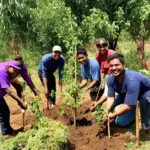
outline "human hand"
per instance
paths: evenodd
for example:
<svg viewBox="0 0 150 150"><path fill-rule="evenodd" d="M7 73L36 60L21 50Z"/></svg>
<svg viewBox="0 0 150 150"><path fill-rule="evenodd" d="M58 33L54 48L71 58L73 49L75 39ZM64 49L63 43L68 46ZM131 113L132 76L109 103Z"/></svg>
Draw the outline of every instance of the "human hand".
<svg viewBox="0 0 150 150"><path fill-rule="evenodd" d="M103 119L102 119L104 123L110 122L109 123L113 121L114 115L114 114L110 112L109 114L105 114L103 117Z"/></svg>
<svg viewBox="0 0 150 150"><path fill-rule="evenodd" d="M21 103L18 103L21 108L25 110L26 110L28 106L27 103L22 101Z"/></svg>
<svg viewBox="0 0 150 150"><path fill-rule="evenodd" d="M101 83L101 87L99 88L104 89L105 87L105 83Z"/></svg>
<svg viewBox="0 0 150 150"><path fill-rule="evenodd" d="M92 102L90 106L90 111L95 110L93 109L97 106L97 102Z"/></svg>

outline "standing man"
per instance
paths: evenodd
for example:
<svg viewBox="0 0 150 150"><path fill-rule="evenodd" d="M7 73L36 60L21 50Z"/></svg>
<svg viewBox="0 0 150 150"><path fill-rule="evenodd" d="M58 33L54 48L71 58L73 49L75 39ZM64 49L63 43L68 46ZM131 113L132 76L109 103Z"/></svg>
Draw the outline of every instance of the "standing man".
<svg viewBox="0 0 150 150"><path fill-rule="evenodd" d="M108 57L113 54L115 53L115 51L110 49L108 49L108 41L107 43L106 39L102 38L100 38L96 40L96 46L98 50L96 53L96 59L98 62L100 66L100 72L102 84L101 82L101 88L103 89L105 85L104 80L105 75L109 75L111 73L109 68Z"/></svg>
<svg viewBox="0 0 150 150"><path fill-rule="evenodd" d="M82 88L86 86L88 81L88 77L91 81L91 83L85 88L85 92L86 91L90 90L90 96L92 100L95 100L99 99L102 94L101 95L101 91L98 95L97 99L96 98L97 94L99 90L100 82L100 67L97 61L95 60L89 59L88 56L86 49L82 48L79 48L77 51L77 59L80 64L81 64L80 67L82 74L82 80L80 84L81 89Z"/></svg>
<svg viewBox="0 0 150 150"><path fill-rule="evenodd" d="M138 99L140 102L140 109L141 115L142 129L145 131L150 131L150 83L150 79L143 75L137 72L128 70L125 70L124 65L124 58L122 54L116 54L118 53L115 54L110 56L108 60L110 65L110 70L112 73L108 78L107 82L108 86L108 96L107 100L108 104L108 113L109 111L108 117L111 119L116 118L115 120L116 124L120 125L121 126L128 126L135 118L135 110ZM118 94L118 97L115 101L115 92L119 93ZM104 120L107 119L108 118L104 118Z"/></svg>
<svg viewBox="0 0 150 150"><path fill-rule="evenodd" d="M63 56L61 55L62 51L61 47L56 45L52 48L52 52L51 54L47 54L43 56L41 60L39 65L38 70L39 77L44 86L45 94L45 98L46 96L47 102L51 103L50 104L51 109L52 108L55 106L55 102L56 96L55 98L56 88L56 84L55 77L53 73L59 68L59 85L61 93L62 91L62 73L64 66L65 60Z"/></svg>
<svg viewBox="0 0 150 150"><path fill-rule="evenodd" d="M13 130L11 126L10 125L10 112L7 103L5 101L4 96L7 94L9 94L12 98L16 100L19 106L23 109L27 109L27 104L24 103L22 99L18 97L16 93L10 88L11 81L15 78L22 72L21 67L22 65L20 61L18 61L12 60L14 61L2 62L0 64L0 132L4 135L9 135L13 134Z"/></svg>

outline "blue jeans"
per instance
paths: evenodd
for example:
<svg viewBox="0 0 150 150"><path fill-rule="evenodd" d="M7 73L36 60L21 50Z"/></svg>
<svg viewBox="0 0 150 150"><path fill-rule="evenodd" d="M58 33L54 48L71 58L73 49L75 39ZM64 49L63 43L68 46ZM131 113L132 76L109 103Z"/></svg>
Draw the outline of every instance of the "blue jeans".
<svg viewBox="0 0 150 150"><path fill-rule="evenodd" d="M116 125L123 127L126 127L130 125L135 119L135 114L136 106L132 106L131 110L130 110L127 112L121 115L116 117L115 120ZM118 105L125 103L124 102L125 97L118 96L113 105L113 109L114 108Z"/></svg>
<svg viewBox="0 0 150 150"><path fill-rule="evenodd" d="M145 130L150 130L150 91L145 92L141 97L140 100L140 109L141 117L142 129Z"/></svg>
<svg viewBox="0 0 150 150"><path fill-rule="evenodd" d="M3 134L11 134L12 133L12 129L10 125L10 112L8 106L3 97L1 98L0 99L0 129L1 131L0 132Z"/></svg>

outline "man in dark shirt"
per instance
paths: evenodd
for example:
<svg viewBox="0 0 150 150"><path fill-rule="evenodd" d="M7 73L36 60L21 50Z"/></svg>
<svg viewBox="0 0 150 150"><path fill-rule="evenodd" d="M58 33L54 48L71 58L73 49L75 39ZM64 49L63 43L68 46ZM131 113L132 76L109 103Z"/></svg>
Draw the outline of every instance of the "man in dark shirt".
<svg viewBox="0 0 150 150"><path fill-rule="evenodd" d="M62 51L61 47L56 45L56 46L53 47L52 52L51 54L47 54L43 56L40 62L38 69L38 73L42 83L43 83L45 91L45 95L47 100L51 104L51 108L54 107L55 103L55 99L56 85L55 76L52 74L58 69L60 70L58 71L59 77L59 85L61 93L62 91L62 73L64 66L65 60L63 56L61 55ZM53 91L54 93L51 92Z"/></svg>
<svg viewBox="0 0 150 150"><path fill-rule="evenodd" d="M121 126L126 126L130 124L135 118L135 107L138 99L140 102L140 110L141 114L142 128L146 131L150 131L150 83L150 79L143 75L137 72L129 70L125 70L124 65L124 58L122 54L114 54L110 56L108 60L110 64L110 69L112 73L108 78L107 82L108 86L108 100L107 98L108 104L108 110L109 114L108 115L110 119L115 118L116 125L117 124ZM118 93L118 97L115 101L115 92ZM113 108L116 111L112 112Z"/></svg>

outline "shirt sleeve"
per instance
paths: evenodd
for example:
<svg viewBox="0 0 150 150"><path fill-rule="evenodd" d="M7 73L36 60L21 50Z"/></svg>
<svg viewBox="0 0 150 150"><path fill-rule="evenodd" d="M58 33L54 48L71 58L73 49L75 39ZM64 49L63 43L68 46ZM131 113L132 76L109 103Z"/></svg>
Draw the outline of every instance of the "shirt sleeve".
<svg viewBox="0 0 150 150"><path fill-rule="evenodd" d="M98 63L99 62L97 62L92 69L92 81L100 81L100 67Z"/></svg>
<svg viewBox="0 0 150 150"><path fill-rule="evenodd" d="M24 63L22 66L21 74L22 78L26 81L27 85L29 85L33 82L32 81L28 73L27 67L26 67Z"/></svg>
<svg viewBox="0 0 150 150"><path fill-rule="evenodd" d="M43 78L47 78L48 68L48 59L44 58L42 58L42 63L41 61L42 65L42 76Z"/></svg>
<svg viewBox="0 0 150 150"><path fill-rule="evenodd" d="M2 75L1 74L0 81L0 86L3 90L4 89L10 88L10 82L7 77L8 76Z"/></svg>
<svg viewBox="0 0 150 150"><path fill-rule="evenodd" d="M140 90L140 83L135 81L131 81L127 86L127 93L126 94L124 103L130 105L136 105L138 98Z"/></svg>
<svg viewBox="0 0 150 150"><path fill-rule="evenodd" d="M59 79L62 79L63 75L64 64L65 62L64 58L63 58L60 65L58 75L59 73Z"/></svg>
<svg viewBox="0 0 150 150"><path fill-rule="evenodd" d="M112 80L113 80L111 76L109 76L107 80L108 92L108 97L115 97L115 91L113 87Z"/></svg>
<svg viewBox="0 0 150 150"><path fill-rule="evenodd" d="M81 65L80 64L80 69L82 73L82 80L88 79L88 78L85 74Z"/></svg>

